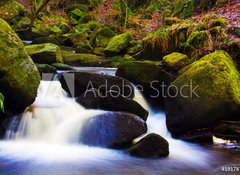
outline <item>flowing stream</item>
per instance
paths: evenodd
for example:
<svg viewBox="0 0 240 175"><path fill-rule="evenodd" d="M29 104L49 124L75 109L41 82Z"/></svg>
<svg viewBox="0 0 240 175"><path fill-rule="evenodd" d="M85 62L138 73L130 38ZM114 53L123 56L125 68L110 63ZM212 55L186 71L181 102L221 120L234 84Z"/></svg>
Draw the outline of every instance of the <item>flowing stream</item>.
<svg viewBox="0 0 240 175"><path fill-rule="evenodd" d="M143 107L149 110L150 114L147 122L148 126L148 133L158 133L169 141L170 149L170 154L168 158L154 159L143 159L131 157L123 150L114 150L95 147L91 147L78 143L78 136L82 125L88 119L104 112L100 110L87 110L72 99L68 97L58 81L42 81L39 87L38 95L34 104L27 108L18 121L19 116L14 119L10 128L6 134L6 139L0 142L0 175L88 175L107 174L111 175L120 174L158 175L163 174L187 174L191 175L198 174L218 174L222 173L221 169L223 166L236 165L240 160L239 152L232 150L222 150L225 148L213 147L205 147L192 144L171 138L171 136L167 130L165 122L165 116L164 112L152 109L145 100L140 92L136 90L135 100L140 103ZM113 70L94 69L90 72L106 73L113 74ZM86 69L79 69L79 71L90 71Z"/></svg>

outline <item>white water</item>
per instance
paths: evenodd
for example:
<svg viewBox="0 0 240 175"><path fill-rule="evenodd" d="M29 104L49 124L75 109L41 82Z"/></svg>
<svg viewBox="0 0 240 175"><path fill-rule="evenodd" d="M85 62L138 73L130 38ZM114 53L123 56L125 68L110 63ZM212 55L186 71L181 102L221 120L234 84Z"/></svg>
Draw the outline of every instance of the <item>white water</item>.
<svg viewBox="0 0 240 175"><path fill-rule="evenodd" d="M58 81L48 82L42 81L39 90L35 103L26 110L22 117L18 130L15 134L9 130L6 135L6 136L9 141L0 142L0 153L0 157L6 157L19 160L29 160L44 163L55 162L73 162L78 161L87 162L91 162L91 164L101 164L113 161L122 162L127 162L133 160L127 155L119 151L107 149L86 146L78 144L78 134L85 120L96 115L105 112L98 110L87 110L75 102L74 99L67 98L65 93ZM178 164L191 165L191 167L202 167L207 168L211 159L207 151L193 144L186 143L178 140L172 139L166 128L164 113L160 112L155 113L151 111L140 92L136 91L136 95L134 99L147 109L150 110L150 115L148 119L148 133L158 133L167 139L170 145L170 156L163 161L169 161Z"/></svg>

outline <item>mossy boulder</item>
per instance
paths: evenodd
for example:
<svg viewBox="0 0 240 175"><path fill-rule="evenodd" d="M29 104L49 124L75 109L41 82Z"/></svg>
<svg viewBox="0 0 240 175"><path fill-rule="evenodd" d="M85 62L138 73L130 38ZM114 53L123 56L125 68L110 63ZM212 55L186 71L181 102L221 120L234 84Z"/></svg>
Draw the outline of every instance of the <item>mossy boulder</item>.
<svg viewBox="0 0 240 175"><path fill-rule="evenodd" d="M31 23L31 19L30 18L25 16L26 17L21 18L20 20L15 23L14 22L13 29L16 30L25 29L29 27Z"/></svg>
<svg viewBox="0 0 240 175"><path fill-rule="evenodd" d="M63 63L63 60L61 52L59 46L58 46L54 44L48 43L44 43L46 44L40 44L25 46L25 48L27 52L31 57L35 63L47 64L58 63Z"/></svg>
<svg viewBox="0 0 240 175"><path fill-rule="evenodd" d="M179 75L176 80L171 83L168 96L165 100L166 114L167 118L166 119L168 129L174 136L178 136L186 132L197 129L208 127L224 119L228 119L240 113L240 83L239 74L234 65L231 57L224 51L217 51L207 55L185 68L181 70Z"/></svg>
<svg viewBox="0 0 240 175"><path fill-rule="evenodd" d="M91 37L91 45L95 47L106 47L112 38L112 37L116 35L115 34L109 27L105 26L99 28L96 28L94 31Z"/></svg>
<svg viewBox="0 0 240 175"><path fill-rule="evenodd" d="M182 54L177 52L174 52L170 54L165 56L164 58L163 56L163 60L162 63L166 65L166 67L170 69L170 70L177 71L188 65L190 62L190 60L187 55Z"/></svg>
<svg viewBox="0 0 240 175"><path fill-rule="evenodd" d="M122 77L128 80L141 88L143 88L144 93L149 96L153 96L158 94L157 93L156 89L161 90L159 85L163 82L167 84L171 81L171 77L170 76L164 69L161 65L161 62L157 61L125 61L120 64L117 70L116 75L120 77Z"/></svg>
<svg viewBox="0 0 240 175"><path fill-rule="evenodd" d="M131 36L129 33L122 33L124 34L117 35L113 37L104 50L104 52L106 55L113 56L119 54L125 50L129 45L130 44Z"/></svg>
<svg viewBox="0 0 240 175"><path fill-rule="evenodd" d="M16 1L12 0L13 1L8 1L2 4L0 4L0 18L7 20L10 20L19 15L24 13L26 10L24 6L20 3Z"/></svg>
<svg viewBox="0 0 240 175"><path fill-rule="evenodd" d="M38 87L40 82L40 76L36 67L31 59L25 51L23 43L17 35L6 22L2 19L0 19L0 69L0 92L5 96L5 100L6 108L14 112L22 112L26 107L34 102L37 92Z"/></svg>
<svg viewBox="0 0 240 175"><path fill-rule="evenodd" d="M70 54L63 54L63 59L65 64L67 64L71 66L94 66L92 67L99 66L110 66L110 60L108 60L104 57L91 54L78 54L72 53Z"/></svg>

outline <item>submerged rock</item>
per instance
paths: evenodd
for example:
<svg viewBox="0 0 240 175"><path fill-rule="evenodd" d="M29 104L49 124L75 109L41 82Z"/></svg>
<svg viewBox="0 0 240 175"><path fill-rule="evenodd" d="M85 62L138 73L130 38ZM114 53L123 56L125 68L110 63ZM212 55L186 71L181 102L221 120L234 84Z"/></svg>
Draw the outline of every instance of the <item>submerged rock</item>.
<svg viewBox="0 0 240 175"><path fill-rule="evenodd" d="M123 148L131 144L132 141L139 136L147 132L147 126L145 122L140 118L135 115L126 113L116 112L109 112L102 114L92 118L85 122L85 123L80 132L80 141L84 144L94 146L98 146L112 148Z"/></svg>
<svg viewBox="0 0 240 175"><path fill-rule="evenodd" d="M240 83L239 74L235 67L231 58L225 51L218 51L207 55L180 71L180 74L176 80L171 83L172 88L170 88L168 96L165 101L166 111L166 121L169 131L175 136L181 135L185 132L201 128L204 128L216 123L223 119L227 119L240 113Z"/></svg>
<svg viewBox="0 0 240 175"><path fill-rule="evenodd" d="M71 95L75 97L77 97L81 95L87 90L94 88L98 90L102 93L105 94L109 91L116 91L120 94L128 98L133 98L134 96L134 89L131 83L125 79L118 77L114 76L97 74L82 72L70 72L64 74L60 77L60 81L63 88L66 91Z"/></svg>
<svg viewBox="0 0 240 175"><path fill-rule="evenodd" d="M91 89L82 94L76 101L85 107L89 109L99 109L111 111L119 111L131 113L136 115L146 121L148 116L148 111L141 106L140 104L133 100L124 97L118 93L116 92L110 91L105 95L101 94L97 89Z"/></svg>
<svg viewBox="0 0 240 175"><path fill-rule="evenodd" d="M47 64L58 63L63 63L63 59L61 54L60 49L57 45L51 43L47 43L45 44L40 44L25 46L25 48L27 52L31 57L35 63Z"/></svg>
<svg viewBox="0 0 240 175"><path fill-rule="evenodd" d="M1 37L0 48L0 91L5 95L5 102L6 108L16 112L21 112L28 106L34 102L37 92L38 87L40 82L40 76L36 67L33 62L24 49L24 45L18 36L4 20L0 19L0 39Z"/></svg>
<svg viewBox="0 0 240 175"><path fill-rule="evenodd" d="M148 135L142 139L137 143L130 148L128 150L129 154L133 156L145 158L156 158L165 157L169 155L169 146L168 142L164 138L157 134L150 134Z"/></svg>

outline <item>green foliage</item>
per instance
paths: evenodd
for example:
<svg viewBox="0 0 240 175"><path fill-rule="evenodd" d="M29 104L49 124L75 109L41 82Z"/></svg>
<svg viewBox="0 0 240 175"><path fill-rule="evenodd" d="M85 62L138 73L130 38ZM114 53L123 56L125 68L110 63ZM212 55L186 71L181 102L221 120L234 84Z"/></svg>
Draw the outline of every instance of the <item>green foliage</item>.
<svg viewBox="0 0 240 175"><path fill-rule="evenodd" d="M0 93L0 109L3 113L4 111L4 97L2 93Z"/></svg>

